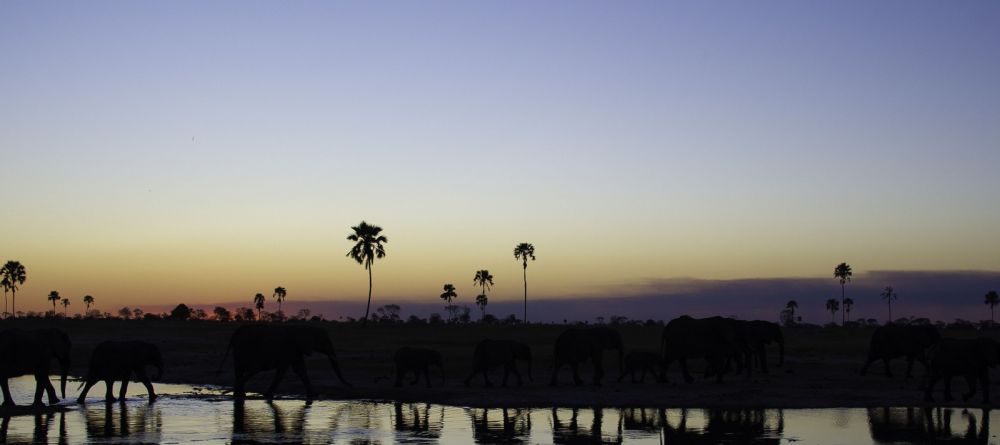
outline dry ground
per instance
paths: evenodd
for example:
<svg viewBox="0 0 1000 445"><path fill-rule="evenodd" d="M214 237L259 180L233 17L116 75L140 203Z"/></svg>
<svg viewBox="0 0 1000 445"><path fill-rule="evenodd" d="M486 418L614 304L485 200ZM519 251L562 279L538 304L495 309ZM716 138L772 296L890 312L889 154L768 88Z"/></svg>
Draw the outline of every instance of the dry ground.
<svg viewBox="0 0 1000 445"><path fill-rule="evenodd" d="M617 382L617 363L609 352L604 361L609 373L602 387L572 385L568 369L562 370L559 387L550 387L552 344L565 325L503 326L459 325L370 325L365 328L353 324L323 323L335 343L345 377L353 386L347 389L338 383L323 357L311 357L307 368L325 398L434 402L465 406L561 406L762 407L805 408L921 405L922 401L921 381L924 371L921 365L915 365L915 379L904 380L905 360L893 362L894 378L883 377L881 363L875 364L867 377L859 375L872 329L786 329L786 365L775 368L776 348L770 348L771 374L756 374L752 377L729 375L725 384L703 379L683 385L676 364L670 371L671 384ZM0 329L52 326L65 330L73 340L73 375L83 375L90 352L98 342L109 339L142 339L161 345L166 363L165 382L229 386L232 381L231 358L217 374L229 336L240 324L211 322L87 320L10 320L0 322ZM471 368L471 356L475 343L484 338L512 338L531 344L535 357L533 380L522 386L484 388L479 378L468 389L461 384ZM406 345L434 348L443 352L447 382L441 388L440 377L432 374L433 389L422 385L393 388L392 351ZM662 327L624 326L619 327L627 347L656 349ZM304 389L291 372L279 387L278 394L299 395ZM261 391L270 381L271 373L255 376L248 389ZM979 331L944 331L945 337L975 337ZM956 378L956 394L965 389L965 384ZM582 366L585 381L589 381L589 366ZM494 382L500 383L500 369L493 371ZM704 364L695 362L691 369L700 370Z"/></svg>

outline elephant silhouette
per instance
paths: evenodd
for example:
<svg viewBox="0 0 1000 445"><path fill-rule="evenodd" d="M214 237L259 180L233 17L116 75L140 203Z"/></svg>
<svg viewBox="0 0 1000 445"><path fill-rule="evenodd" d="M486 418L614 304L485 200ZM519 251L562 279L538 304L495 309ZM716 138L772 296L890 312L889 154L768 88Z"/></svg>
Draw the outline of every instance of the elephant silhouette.
<svg viewBox="0 0 1000 445"><path fill-rule="evenodd" d="M106 403L115 401L113 394L113 383L117 380L121 380L119 399L125 400L130 376L134 374L145 387L147 391L149 401L154 402L157 397L145 368L149 366L154 367L157 372L152 376L152 380L159 380L163 373L163 361L159 346L143 341L105 341L96 346L91 356L82 390L77 399L78 403L84 403L87 393L96 382L103 380L106 386Z"/></svg>
<svg viewBox="0 0 1000 445"><path fill-rule="evenodd" d="M512 340L502 340L484 339L477 344L474 351L474 368L464 382L465 386L469 386L472 379L478 374L482 374L486 386L493 386L488 376L489 368L503 366L504 372L502 383L503 387L507 385L509 375L513 373L519 386L523 383L521 374L517 371L517 361L527 361L527 376L531 379L532 353L530 347L524 343Z"/></svg>
<svg viewBox="0 0 1000 445"><path fill-rule="evenodd" d="M56 404L59 400L49 379L52 360L57 360L60 366L60 381L61 395L65 398L65 389L70 363L71 342L66 333L56 329L42 329L32 330L11 329L0 332L0 386L4 399L2 406L6 408L14 407L15 403L10 392L8 378L29 374L34 376L36 383L33 406L39 407L44 406L42 401L43 393L47 393L50 404Z"/></svg>
<svg viewBox="0 0 1000 445"><path fill-rule="evenodd" d="M708 363L707 369L715 373L717 383L721 383L727 370L727 363L734 359L741 365L748 352L745 340L740 334L738 324L733 320L720 317L697 319L687 316L682 316L668 322L661 335L661 350L664 362L664 374L660 380L666 381L666 372L674 361L679 362L684 380L689 384L694 380L687 367L687 359L705 359Z"/></svg>
<svg viewBox="0 0 1000 445"><path fill-rule="evenodd" d="M603 360L603 353L607 350L617 350L619 374L623 371L623 357L624 349L621 336L616 330L605 328L591 328L585 329L571 328L564 331L557 337L553 352L554 360L550 386L556 386L559 371L564 366L570 366L573 374L574 385L581 386L583 382L579 374L579 363L589 360L593 367L593 385L600 386L604 375Z"/></svg>
<svg viewBox="0 0 1000 445"><path fill-rule="evenodd" d="M919 407L879 407L867 409L868 421L872 441L879 444L917 443L985 445L990 444L990 411L986 409L980 410L978 418L975 411L966 409ZM953 420L957 413L964 421L964 429L953 429Z"/></svg>
<svg viewBox="0 0 1000 445"><path fill-rule="evenodd" d="M899 357L906 357L907 363L906 378L912 378L913 361L918 361L926 368L928 364L926 357L926 350L941 339L940 333L934 326L910 325L899 325L892 322L876 328L871 338L867 360L860 371L860 375L865 375L873 362L882 359L884 366L885 377L892 377L890 366L890 360Z"/></svg>
<svg viewBox="0 0 1000 445"><path fill-rule="evenodd" d="M952 400L951 387L951 381L954 376L964 376L968 386L968 392L963 395L963 400L968 401L977 389L977 383L981 382L983 389L983 403L990 403L990 369L1000 363L1000 342L988 338L966 339L956 339L949 338L940 340L928 350L929 364L928 380L925 390L925 401L933 401L933 390L939 380L944 379L944 393L946 402Z"/></svg>
<svg viewBox="0 0 1000 445"><path fill-rule="evenodd" d="M427 387L431 387L429 376L429 368L432 366L438 367L441 373L441 381L443 386L445 379L441 353L432 349L409 347L403 347L396 350L393 356L396 372L395 387L400 387L406 374L413 373L413 380L409 383L416 384L419 380L421 375L423 376Z"/></svg>

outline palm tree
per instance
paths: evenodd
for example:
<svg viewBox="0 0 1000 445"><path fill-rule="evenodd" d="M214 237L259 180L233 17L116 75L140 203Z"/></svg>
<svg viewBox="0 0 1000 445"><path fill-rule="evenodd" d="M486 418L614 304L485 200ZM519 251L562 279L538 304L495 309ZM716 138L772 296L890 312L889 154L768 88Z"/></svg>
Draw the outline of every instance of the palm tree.
<svg viewBox="0 0 1000 445"><path fill-rule="evenodd" d="M849 317L850 312L854 303L853 299L847 297L844 301L844 309L846 313L846 316Z"/></svg>
<svg viewBox="0 0 1000 445"><path fill-rule="evenodd" d="M789 300L786 304L786 309L790 310L793 315L798 308L798 304L796 300Z"/></svg>
<svg viewBox="0 0 1000 445"><path fill-rule="evenodd" d="M836 312L840 310L840 303L835 299L831 298L826 301L826 309L831 312L831 323L835 323L835 316Z"/></svg>
<svg viewBox="0 0 1000 445"><path fill-rule="evenodd" d="M70 302L68 298L63 298L61 301L62 306L63 304L64 310L64 316L67 316L67 309L70 304Z"/></svg>
<svg viewBox="0 0 1000 445"><path fill-rule="evenodd" d="M56 310L56 303L61 300L61 298L58 292L59 291L52 290L48 295L47 299L51 301L53 305L53 316L55 316Z"/></svg>
<svg viewBox="0 0 1000 445"><path fill-rule="evenodd" d="M279 286L275 288L272 296L278 301L279 307L278 313L284 315L281 309L282 303L285 298L287 293L284 287Z"/></svg>
<svg viewBox="0 0 1000 445"><path fill-rule="evenodd" d="M523 322L527 324L527 302L526 304L527 297L526 270L529 258L533 261L535 260L534 251L534 246L529 243L519 243L514 250L514 255L515 259L521 259L523 264L524 294L524 309Z"/></svg>
<svg viewBox="0 0 1000 445"><path fill-rule="evenodd" d="M350 228L355 232L347 237L347 240L357 242L347 253L348 257L352 258L365 267L369 275L369 285L368 300L366 308L366 312L362 324L364 327L367 323L371 304L372 286L372 274L371 267L375 259L379 259L385 257L385 251L383 243L389 243L385 236L380 235L383 229L379 226L371 225L363 221L358 225Z"/></svg>
<svg viewBox="0 0 1000 445"><path fill-rule="evenodd" d="M474 279L474 284L481 285L482 293L476 298L476 302L483 312L483 317L485 317L485 307L488 302L488 298L485 292L493 286L493 277L488 270L484 269L476 272Z"/></svg>
<svg viewBox="0 0 1000 445"><path fill-rule="evenodd" d="M892 301L898 298L897 294L894 292L894 288L890 286L886 286L880 294L883 300L885 300L888 304L889 315L888 322L892 322L891 307Z"/></svg>
<svg viewBox="0 0 1000 445"><path fill-rule="evenodd" d="M254 298L254 305L258 312L258 320L262 320L262 309L264 308L265 296L261 293L257 293Z"/></svg>
<svg viewBox="0 0 1000 445"><path fill-rule="evenodd" d="M3 274L1 269L0 272L0 287L3 287L5 299L5 304L3 316L6 317L8 313L8 300L7 295L10 289L11 284L7 277Z"/></svg>
<svg viewBox="0 0 1000 445"><path fill-rule="evenodd" d="M994 309L1000 302L1000 295L995 291L990 290L985 296L985 304L990 305L991 315L991 325L993 325L995 320L994 313Z"/></svg>
<svg viewBox="0 0 1000 445"><path fill-rule="evenodd" d="M835 267L834 273L834 277L839 279L839 281L842 287L842 295L841 302L845 303L845 287L846 283L851 281L852 273L851 266L844 261ZM846 314L842 314L842 325L846 320ZM846 311L846 305L844 305L845 309Z"/></svg>
<svg viewBox="0 0 1000 445"><path fill-rule="evenodd" d="M11 295L11 307L10 312L12 316L16 313L16 294L19 285L23 285L26 280L26 271L24 266L18 261L7 261L0 273L2 273L3 277L7 282L5 289L10 289Z"/></svg>
<svg viewBox="0 0 1000 445"><path fill-rule="evenodd" d="M454 285L450 283L446 283L443 287L444 292L439 297L447 301L448 305L448 310L452 317L452 320L454 320L454 311L452 305L452 300L457 297L456 289Z"/></svg>
<svg viewBox="0 0 1000 445"><path fill-rule="evenodd" d="M476 305L481 308L482 314L481 320L485 320L485 308L488 303L488 298L486 294L481 294L476 296Z"/></svg>
<svg viewBox="0 0 1000 445"><path fill-rule="evenodd" d="M95 298L90 295L86 295L83 299L84 302L86 306L86 311L89 312L89 310L90 306L94 303L94 299Z"/></svg>

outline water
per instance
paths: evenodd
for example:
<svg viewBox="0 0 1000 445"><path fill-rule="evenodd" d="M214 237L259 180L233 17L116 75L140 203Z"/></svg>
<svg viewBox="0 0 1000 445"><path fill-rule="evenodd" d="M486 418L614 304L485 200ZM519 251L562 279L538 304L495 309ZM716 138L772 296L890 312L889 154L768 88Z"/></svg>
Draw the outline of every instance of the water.
<svg viewBox="0 0 1000 445"><path fill-rule="evenodd" d="M48 414L17 416L1 419L0 443L34 442L115 444L126 443L320 443L375 444L409 443L418 444L513 443L616 443L639 444L686 443L777 444L781 443L814 444L959 443L978 444L1000 444L991 431L999 431L988 410L947 408L761 409L727 410L683 409L565 409L467 408L418 403L383 403L356 401L317 401L310 404L300 400L279 400L272 403L254 399L238 405L215 389L179 385L155 384L161 398L154 404L147 403L142 385L131 384L127 403L103 404L103 384L97 384L84 406L65 401L66 411ZM22 404L30 403L34 380L24 377L10 380L15 399Z"/></svg>

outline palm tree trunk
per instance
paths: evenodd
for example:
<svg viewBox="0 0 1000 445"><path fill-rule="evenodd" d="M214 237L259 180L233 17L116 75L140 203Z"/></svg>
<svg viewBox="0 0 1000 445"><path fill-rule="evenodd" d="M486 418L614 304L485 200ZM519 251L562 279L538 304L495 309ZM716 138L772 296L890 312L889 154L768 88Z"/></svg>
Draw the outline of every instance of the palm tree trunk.
<svg viewBox="0 0 1000 445"><path fill-rule="evenodd" d="M526 258L525 260L523 268L524 291L524 308L523 323L527 324L527 305L526 301L527 297L526 272Z"/></svg>
<svg viewBox="0 0 1000 445"><path fill-rule="evenodd" d="M842 287L842 296L841 307L843 308L842 317L842 327L845 323L846 319L846 305L844 304L845 296L845 285L844 281L841 281Z"/></svg>
<svg viewBox="0 0 1000 445"><path fill-rule="evenodd" d="M889 308L889 318L888 322L890 322L892 321L891 312L891 302L890 300L888 304Z"/></svg>
<svg viewBox="0 0 1000 445"><path fill-rule="evenodd" d="M369 285L368 300L366 308L366 312L361 326L366 326L368 319L371 301L372 289L372 275L371 264L368 265L369 279Z"/></svg>
<svg viewBox="0 0 1000 445"><path fill-rule="evenodd" d="M16 291L12 289L11 294L11 312L12 318L16 318Z"/></svg>

